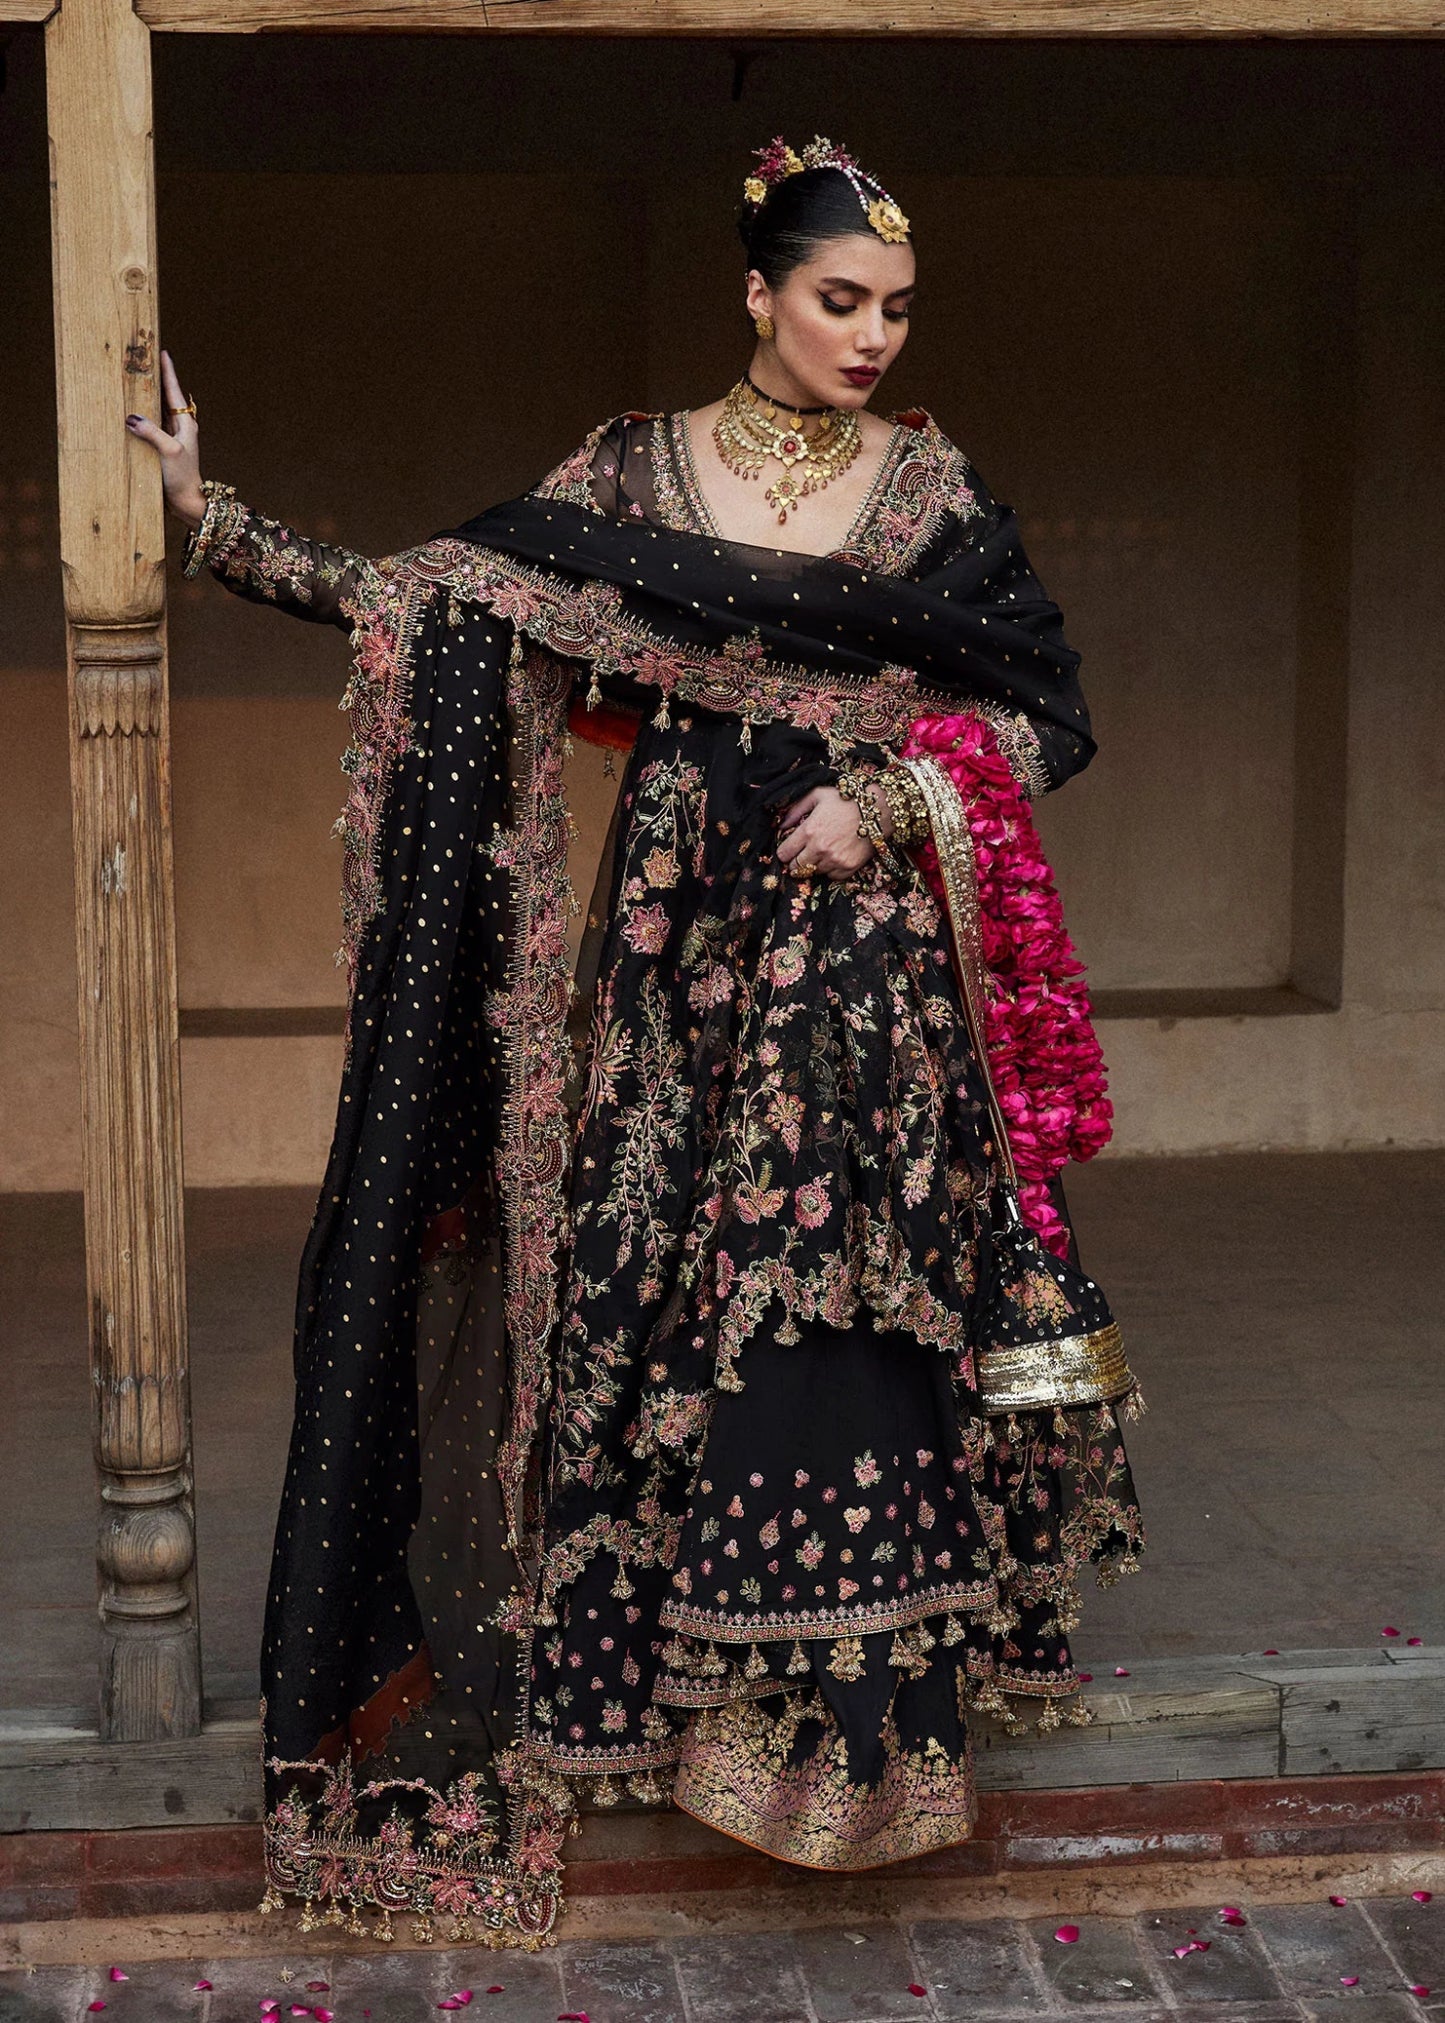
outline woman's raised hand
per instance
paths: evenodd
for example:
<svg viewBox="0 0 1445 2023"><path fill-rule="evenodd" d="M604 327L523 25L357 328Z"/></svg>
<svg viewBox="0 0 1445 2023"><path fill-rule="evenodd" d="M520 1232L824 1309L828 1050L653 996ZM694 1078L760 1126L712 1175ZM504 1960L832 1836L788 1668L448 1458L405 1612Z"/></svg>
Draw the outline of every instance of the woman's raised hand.
<svg viewBox="0 0 1445 2023"><path fill-rule="evenodd" d="M814 789L784 813L777 856L796 876L821 872L836 880L846 879L860 869L874 853L874 845L859 832L857 805L829 784ZM886 825L890 819L885 805L880 802L880 811Z"/></svg>
<svg viewBox="0 0 1445 2023"><path fill-rule="evenodd" d="M193 529L200 526L207 504L200 477L197 420L193 413L181 411L188 407L168 351L161 353L163 395L170 419L169 431L137 415L126 416L128 432L146 442L160 455L165 501L169 510Z"/></svg>

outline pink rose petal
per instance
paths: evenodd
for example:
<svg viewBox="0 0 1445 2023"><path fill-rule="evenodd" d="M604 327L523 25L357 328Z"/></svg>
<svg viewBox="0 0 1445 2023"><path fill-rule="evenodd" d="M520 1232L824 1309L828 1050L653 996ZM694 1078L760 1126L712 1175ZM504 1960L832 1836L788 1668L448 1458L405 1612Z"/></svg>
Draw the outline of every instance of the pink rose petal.
<svg viewBox="0 0 1445 2023"><path fill-rule="evenodd" d="M318 2023L334 2023L334 2012L328 2008L318 2006L311 2012Z"/></svg>
<svg viewBox="0 0 1445 2023"><path fill-rule="evenodd" d="M1053 1937L1059 1942L1068 1944L1078 1941L1080 1934L1080 1929L1076 1924L1066 1923L1060 1925L1055 1931Z"/></svg>
<svg viewBox="0 0 1445 2023"><path fill-rule="evenodd" d="M1332 1894L1328 1899L1330 1904L1337 1907L1342 1907L1346 1904L1348 1900L1345 1896Z"/></svg>
<svg viewBox="0 0 1445 2023"><path fill-rule="evenodd" d="M202 1991L211 1990L214 1984L209 1979L200 1979L193 1986L193 1991Z"/></svg>
<svg viewBox="0 0 1445 2023"><path fill-rule="evenodd" d="M1421 1646L1424 1640L1418 1636L1411 1636L1406 1639L1407 1646Z"/></svg>
<svg viewBox="0 0 1445 2023"><path fill-rule="evenodd" d="M1231 1905L1225 1905L1220 1907L1220 1916L1232 1917L1242 1915L1240 1907Z"/></svg>
<svg viewBox="0 0 1445 2023"><path fill-rule="evenodd" d="M921 1997L925 1996L927 1992L926 1988L916 1983L908 1985L907 1992L916 1997Z"/></svg>
<svg viewBox="0 0 1445 2023"><path fill-rule="evenodd" d="M1196 1939L1194 1942L1194 1950L1199 1951L1204 1951L1209 1950L1212 1942L1205 1940Z"/></svg>
<svg viewBox="0 0 1445 2023"><path fill-rule="evenodd" d="M109 1970L109 1979L113 1982L126 1982L130 1977L126 1972L117 1966L112 1966Z"/></svg>
<svg viewBox="0 0 1445 2023"><path fill-rule="evenodd" d="M1431 1901L1433 1894L1430 1890L1416 1890L1411 1893L1413 1900L1423 1903Z"/></svg>
<svg viewBox="0 0 1445 2023"><path fill-rule="evenodd" d="M1119 1677L1131 1676L1127 1669L1117 1665L1114 1669L1114 1676Z"/></svg>
<svg viewBox="0 0 1445 2023"><path fill-rule="evenodd" d="M1352 1987L1358 1985L1360 1977L1357 1975L1343 1975L1339 1977L1341 1986Z"/></svg>
<svg viewBox="0 0 1445 2023"><path fill-rule="evenodd" d="M312 2010L310 2006L292 2003L290 2007L290 2014L294 2017L303 2017L312 2015Z"/></svg>
<svg viewBox="0 0 1445 2023"><path fill-rule="evenodd" d="M1384 1636L1392 1638L1397 1637L1401 1634L1400 1630L1393 1626L1383 1626L1380 1633Z"/></svg>
<svg viewBox="0 0 1445 2023"><path fill-rule="evenodd" d="M306 1983L307 1992L329 1992L330 1984L322 1980L313 1980Z"/></svg>
<svg viewBox="0 0 1445 2023"><path fill-rule="evenodd" d="M1407 1992L1418 1998L1424 1998L1429 1996L1431 1992L1430 1987L1420 1984L1412 1984L1408 1986Z"/></svg>
<svg viewBox="0 0 1445 2023"><path fill-rule="evenodd" d="M1077 1675L1080 1682L1085 1683L1092 1682L1094 1675L1090 1672L1084 1671L1080 1671Z"/></svg>
<svg viewBox="0 0 1445 2023"><path fill-rule="evenodd" d="M104 2010L108 2005L104 2000L94 2000L87 2005L88 2012L95 2012Z"/></svg>
<svg viewBox="0 0 1445 2023"><path fill-rule="evenodd" d="M262 2015L274 2014L279 2013L279 2002L274 1998L262 1998L259 2003L259 2008Z"/></svg>
<svg viewBox="0 0 1445 2023"><path fill-rule="evenodd" d="M1193 1949L1190 1943L1186 1943L1172 1948L1175 1957L1181 1959L1188 1955Z"/></svg>
<svg viewBox="0 0 1445 2023"><path fill-rule="evenodd" d="M1243 1915L1236 1912L1221 1915L1221 1923L1230 1927L1246 1927L1248 1922Z"/></svg>
<svg viewBox="0 0 1445 2023"><path fill-rule="evenodd" d="M1264 1650L1263 1655L1280 1655L1279 1649L1270 1647Z"/></svg>
<svg viewBox="0 0 1445 2023"><path fill-rule="evenodd" d="M590 2019L586 2011L580 2012L560 2012L557 2023L590 2023Z"/></svg>

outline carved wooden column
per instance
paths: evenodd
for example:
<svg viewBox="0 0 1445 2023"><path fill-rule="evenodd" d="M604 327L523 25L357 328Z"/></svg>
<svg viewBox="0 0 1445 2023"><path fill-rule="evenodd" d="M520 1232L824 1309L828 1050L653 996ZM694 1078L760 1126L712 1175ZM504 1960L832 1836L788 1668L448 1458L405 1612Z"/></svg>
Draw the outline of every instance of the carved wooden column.
<svg viewBox="0 0 1445 2023"><path fill-rule="evenodd" d="M102 1736L118 1741L178 1737L199 1732L201 1705L186 1329L161 485L154 454L124 429L128 411L160 417L149 33L126 0L67 0L47 26L62 563L68 638L89 1327L101 1509L98 1549Z"/></svg>

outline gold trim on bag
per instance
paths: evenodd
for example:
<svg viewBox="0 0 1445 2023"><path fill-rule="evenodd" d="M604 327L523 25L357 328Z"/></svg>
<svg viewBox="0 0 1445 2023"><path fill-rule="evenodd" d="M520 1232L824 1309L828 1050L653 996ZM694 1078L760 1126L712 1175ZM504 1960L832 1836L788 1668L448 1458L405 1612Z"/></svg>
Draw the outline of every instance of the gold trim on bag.
<svg viewBox="0 0 1445 2023"><path fill-rule="evenodd" d="M977 1359L978 1383L982 1411L990 1415L1057 1405L1077 1405L1110 1402L1134 1388L1134 1380L1124 1354L1121 1329L1116 1322L1094 1332L1016 1347L996 1347L982 1352Z"/></svg>

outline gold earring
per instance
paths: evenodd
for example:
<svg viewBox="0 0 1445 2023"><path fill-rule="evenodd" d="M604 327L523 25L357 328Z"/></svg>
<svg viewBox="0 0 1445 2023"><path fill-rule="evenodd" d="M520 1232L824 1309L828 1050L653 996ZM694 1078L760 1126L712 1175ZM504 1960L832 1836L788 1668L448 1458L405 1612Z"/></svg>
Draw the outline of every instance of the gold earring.
<svg viewBox="0 0 1445 2023"><path fill-rule="evenodd" d="M775 334L775 327L771 316L765 312L754 317L755 330L759 340L766 341L772 339Z"/></svg>

